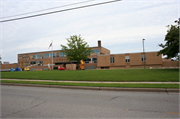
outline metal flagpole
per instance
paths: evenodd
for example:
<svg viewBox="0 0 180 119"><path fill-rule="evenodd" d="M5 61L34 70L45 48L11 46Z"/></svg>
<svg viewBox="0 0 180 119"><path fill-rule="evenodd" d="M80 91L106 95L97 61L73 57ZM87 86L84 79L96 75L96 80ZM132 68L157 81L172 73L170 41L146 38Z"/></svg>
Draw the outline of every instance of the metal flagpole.
<svg viewBox="0 0 180 119"><path fill-rule="evenodd" d="M145 68L145 59L144 46L144 40L146 39L141 40L143 41L143 53L144 65L144 70Z"/></svg>
<svg viewBox="0 0 180 119"><path fill-rule="evenodd" d="M53 39L52 41L52 71L53 69Z"/></svg>

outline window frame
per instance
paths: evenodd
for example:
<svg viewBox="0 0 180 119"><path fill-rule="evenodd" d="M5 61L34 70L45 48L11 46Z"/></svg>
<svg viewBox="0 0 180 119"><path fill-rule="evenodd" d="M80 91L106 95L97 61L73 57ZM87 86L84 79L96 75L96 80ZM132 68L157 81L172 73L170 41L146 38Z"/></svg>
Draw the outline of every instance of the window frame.
<svg viewBox="0 0 180 119"><path fill-rule="evenodd" d="M114 56L111 56L110 59L110 63L114 63Z"/></svg>
<svg viewBox="0 0 180 119"><path fill-rule="evenodd" d="M46 58L44 59L49 58L49 53L45 53L47 54L43 54L43 57Z"/></svg>
<svg viewBox="0 0 180 119"><path fill-rule="evenodd" d="M146 55L144 54L142 55L141 56L141 60L142 62L146 62Z"/></svg>
<svg viewBox="0 0 180 119"><path fill-rule="evenodd" d="M66 57L66 56L63 52L60 52L59 55L59 57ZM62 56L61 54L62 53Z"/></svg>
<svg viewBox="0 0 180 119"><path fill-rule="evenodd" d="M95 53L97 56L99 52L100 54L100 49L91 49L94 51L91 55L94 53Z"/></svg>
<svg viewBox="0 0 180 119"><path fill-rule="evenodd" d="M51 59L53 54L53 58L57 56L57 53L52 53L54 54L50 53L49 52L49 56Z"/></svg>
<svg viewBox="0 0 180 119"><path fill-rule="evenodd" d="M128 54L126 57L125 55L125 60L126 62L130 62L130 56Z"/></svg>
<svg viewBox="0 0 180 119"><path fill-rule="evenodd" d="M92 61L94 61L94 63L97 63L97 58L92 58Z"/></svg>

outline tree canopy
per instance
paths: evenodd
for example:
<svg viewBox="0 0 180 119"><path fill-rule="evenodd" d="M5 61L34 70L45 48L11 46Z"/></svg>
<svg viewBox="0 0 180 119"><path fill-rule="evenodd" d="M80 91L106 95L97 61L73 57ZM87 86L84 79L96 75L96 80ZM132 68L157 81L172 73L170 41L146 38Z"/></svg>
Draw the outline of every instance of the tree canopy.
<svg viewBox="0 0 180 119"><path fill-rule="evenodd" d="M89 49L89 45L87 44L88 43L83 40L85 39L82 39L81 35L77 36L78 35L72 35L74 36L70 36L70 38L66 38L67 42L68 42L67 45L68 46L63 45L59 45L63 48L61 48L62 51L69 61L78 61L76 62L80 63L80 60L84 60L89 58L87 57L90 56L93 51L90 47Z"/></svg>
<svg viewBox="0 0 180 119"><path fill-rule="evenodd" d="M161 43L161 44L158 45L163 48L163 49L158 52L158 56L160 54L167 55L167 58L170 58L177 57L177 56L179 52L179 31L180 17L179 20L177 20L175 21L176 25L170 25L166 26L168 27L167 33L164 40L166 43L164 44Z"/></svg>

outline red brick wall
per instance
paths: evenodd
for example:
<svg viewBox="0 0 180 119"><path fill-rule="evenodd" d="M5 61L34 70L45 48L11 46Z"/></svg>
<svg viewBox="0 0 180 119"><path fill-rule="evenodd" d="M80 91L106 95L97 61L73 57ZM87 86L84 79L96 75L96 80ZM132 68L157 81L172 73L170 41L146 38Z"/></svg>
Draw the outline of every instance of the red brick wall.
<svg viewBox="0 0 180 119"><path fill-rule="evenodd" d="M13 68L14 69L18 67L18 63L13 63L15 64L1 64L1 69L8 69Z"/></svg>

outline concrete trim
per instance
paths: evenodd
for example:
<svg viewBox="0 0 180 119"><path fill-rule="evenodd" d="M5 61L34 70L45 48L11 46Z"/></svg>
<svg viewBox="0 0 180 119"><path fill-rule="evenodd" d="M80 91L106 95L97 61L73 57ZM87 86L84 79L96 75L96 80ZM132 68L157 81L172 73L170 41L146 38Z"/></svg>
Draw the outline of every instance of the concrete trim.
<svg viewBox="0 0 180 119"><path fill-rule="evenodd" d="M92 87L76 86L66 86L52 85L48 85L32 84L27 84L11 83L1 83L1 85L17 86L25 86L36 87L40 87L53 88L57 88L72 89L76 89L91 90L101 90L116 91L130 91L145 92L178 92L179 94L179 89L173 89L157 88L121 88L105 87Z"/></svg>

